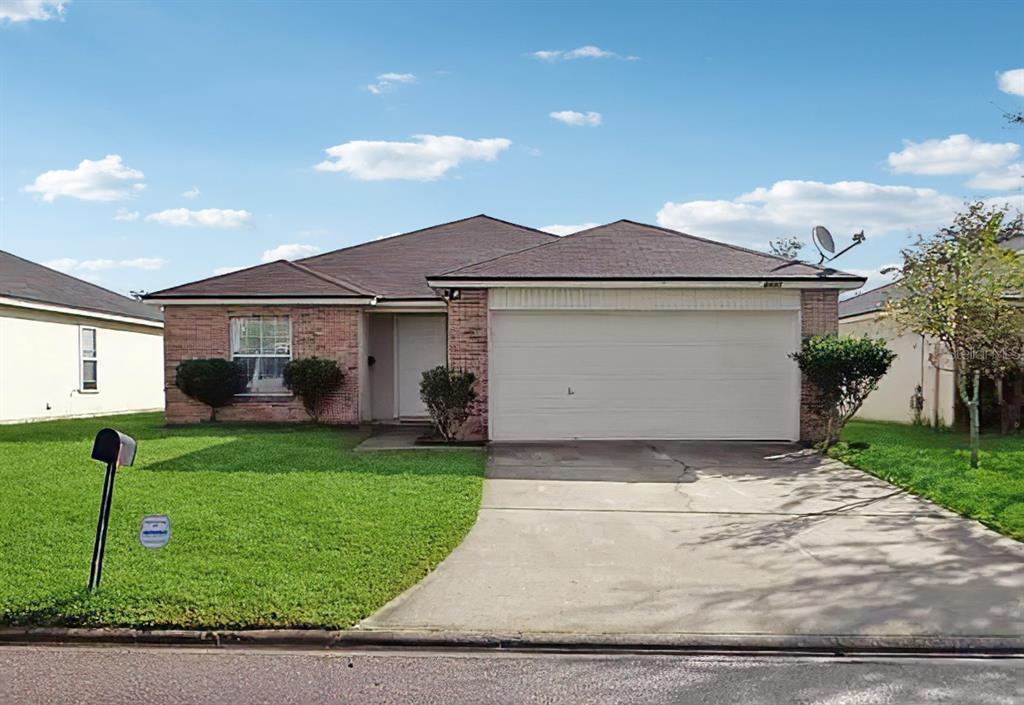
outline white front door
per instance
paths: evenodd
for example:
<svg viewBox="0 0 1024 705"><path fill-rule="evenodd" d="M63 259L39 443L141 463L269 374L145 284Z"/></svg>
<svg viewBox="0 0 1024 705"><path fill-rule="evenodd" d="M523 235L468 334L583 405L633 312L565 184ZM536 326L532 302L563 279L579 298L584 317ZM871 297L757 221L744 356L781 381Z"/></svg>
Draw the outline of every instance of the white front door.
<svg viewBox="0 0 1024 705"><path fill-rule="evenodd" d="M491 433L494 440L622 439L695 439L790 440L798 436L799 377L796 365L787 355L798 348L799 317L797 311L711 311L583 313L569 312L500 312L492 314L490 397Z"/></svg>
<svg viewBox="0 0 1024 705"><path fill-rule="evenodd" d="M396 329L397 407L399 417L419 417L426 416L426 409L420 398L420 382L424 371L446 363L446 316L429 314L401 314L396 316Z"/></svg>

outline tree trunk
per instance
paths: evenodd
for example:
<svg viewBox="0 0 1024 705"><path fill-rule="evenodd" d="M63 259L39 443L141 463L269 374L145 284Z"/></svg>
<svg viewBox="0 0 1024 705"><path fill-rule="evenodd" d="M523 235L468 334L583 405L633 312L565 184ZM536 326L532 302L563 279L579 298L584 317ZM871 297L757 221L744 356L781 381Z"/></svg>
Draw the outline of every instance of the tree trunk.
<svg viewBox="0 0 1024 705"><path fill-rule="evenodd" d="M971 468L975 469L979 467L980 423L980 371L975 371L973 375L973 395L970 407L971 435Z"/></svg>
<svg viewBox="0 0 1024 705"><path fill-rule="evenodd" d="M972 390L968 394L966 374L957 374L957 381L961 399L968 409L970 421L971 468L976 469L979 464L980 426L980 371L975 370L971 375Z"/></svg>
<svg viewBox="0 0 1024 705"><path fill-rule="evenodd" d="M210 410L211 408L210 416L209 420L211 423L216 422L216 417L217 407L211 405Z"/></svg>

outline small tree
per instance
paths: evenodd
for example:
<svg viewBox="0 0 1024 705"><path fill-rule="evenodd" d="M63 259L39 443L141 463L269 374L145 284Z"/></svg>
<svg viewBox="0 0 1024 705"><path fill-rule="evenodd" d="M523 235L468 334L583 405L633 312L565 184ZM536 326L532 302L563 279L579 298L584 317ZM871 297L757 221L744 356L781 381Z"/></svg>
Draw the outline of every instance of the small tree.
<svg viewBox="0 0 1024 705"><path fill-rule="evenodd" d="M306 410L315 422L319 422L326 398L342 386L345 374L335 360L313 357L293 360L286 365L283 371L283 380L286 387L300 397Z"/></svg>
<svg viewBox="0 0 1024 705"><path fill-rule="evenodd" d="M889 349L883 340L827 335L810 337L804 340L801 351L791 354L802 372L818 391L822 412L825 419L825 437L821 445L826 450L837 442L843 427L858 410L888 370L896 354Z"/></svg>
<svg viewBox="0 0 1024 705"><path fill-rule="evenodd" d="M900 295L890 300L887 309L901 328L931 337L941 344L951 357L959 394L970 415L971 467L977 468L979 459L980 398L982 378L997 380L1019 368L1024 360L1024 311L1019 304L1019 295L1024 289L1024 259L999 243L1024 234L1024 220L1020 214L1007 221L1005 209L995 208L977 201L955 217L953 224L929 238L919 237L914 246L902 252Z"/></svg>
<svg viewBox="0 0 1024 705"><path fill-rule="evenodd" d="M245 391L246 371L244 365L223 358L182 360L176 367L175 384L185 395L211 407L210 422L216 421L216 410L231 403L235 394Z"/></svg>
<svg viewBox="0 0 1024 705"><path fill-rule="evenodd" d="M454 370L446 366L439 366L423 372L420 388L421 397L436 428L443 438L448 441L454 440L456 434L464 422L468 419L477 396L474 386L477 377L471 371Z"/></svg>
<svg viewBox="0 0 1024 705"><path fill-rule="evenodd" d="M798 238L790 236L791 237L780 237L769 241L769 247L770 253L776 256L791 260L796 259L804 245L804 243Z"/></svg>

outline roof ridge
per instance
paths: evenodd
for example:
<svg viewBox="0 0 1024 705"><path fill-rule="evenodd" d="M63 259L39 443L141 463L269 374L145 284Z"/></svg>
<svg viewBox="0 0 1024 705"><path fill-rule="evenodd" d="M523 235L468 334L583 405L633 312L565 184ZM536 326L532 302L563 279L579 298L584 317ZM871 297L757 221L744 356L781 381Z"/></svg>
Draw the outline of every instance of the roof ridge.
<svg viewBox="0 0 1024 705"><path fill-rule="evenodd" d="M367 289L356 283L349 280L320 272L300 263L282 259L277 261L286 263L286 264L303 272L327 282L356 293L363 294L369 296L376 296L377 294Z"/></svg>
<svg viewBox="0 0 1024 705"><path fill-rule="evenodd" d="M305 262L375 244L381 242L395 240L408 236L472 220L476 218L483 218L521 229L544 234L555 238L559 236L527 226L493 217L483 213L473 215L410 231L379 238L303 258L295 261L300 262Z"/></svg>
<svg viewBox="0 0 1024 705"><path fill-rule="evenodd" d="M444 276L455 273L463 269L479 266L485 264L491 263L502 258L521 254L541 248L556 244L577 233L575 233L565 236L558 236L550 233L546 233L556 239L544 242L511 252L507 252L496 256L462 265L453 269L430 276ZM589 230L595 229L591 227Z"/></svg>
<svg viewBox="0 0 1024 705"><path fill-rule="evenodd" d="M37 262L20 256L5 250L0 250L0 253L4 254L32 266L41 268L81 285L84 285L118 297L129 303L147 306L144 302L137 300L83 279L74 276ZM28 299L0 292L0 295L48 303L40 299ZM78 307L84 310L91 310L96 311L101 309Z"/></svg>
<svg viewBox="0 0 1024 705"><path fill-rule="evenodd" d="M727 247L743 252L779 261L788 265L798 264L814 268L823 273L827 273L827 268L798 260L791 259L730 243L694 235L662 226L639 222L628 219L621 219L614 222L627 222L632 224L651 228L675 235Z"/></svg>

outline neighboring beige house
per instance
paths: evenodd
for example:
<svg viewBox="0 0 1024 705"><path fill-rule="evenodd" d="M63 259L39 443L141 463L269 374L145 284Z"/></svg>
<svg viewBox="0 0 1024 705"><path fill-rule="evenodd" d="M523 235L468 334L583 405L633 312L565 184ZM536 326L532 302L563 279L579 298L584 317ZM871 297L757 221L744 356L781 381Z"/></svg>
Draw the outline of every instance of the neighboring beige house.
<svg viewBox="0 0 1024 705"><path fill-rule="evenodd" d="M160 310L0 250L0 423L7 423L161 409L164 403L163 382L163 325Z"/></svg>
<svg viewBox="0 0 1024 705"><path fill-rule="evenodd" d="M921 386L924 399L922 415L925 422L932 425L945 426L954 424L957 395L955 376L951 371L952 364L939 346L918 334L900 331L887 317L884 310L887 300L900 295L900 290L897 282L867 291L839 302L839 334L858 336L866 335L887 340L891 349L899 355L890 370L867 400L857 416L864 419L908 423L914 418L911 402L917 386ZM1024 254L1024 237L1017 237L1003 243L1008 248ZM1014 394L1008 388L1003 394Z"/></svg>
<svg viewBox="0 0 1024 705"><path fill-rule="evenodd" d="M897 284L888 284L839 302L839 332L843 335L883 338L898 356L876 390L868 398L857 416L864 419L910 423L914 417L912 402L917 386L921 387L924 403L922 411L922 419L930 425L945 426L954 423L955 381L948 359L941 357L941 349L923 336L912 332L900 332L884 312L885 304L890 297L900 295Z"/></svg>

